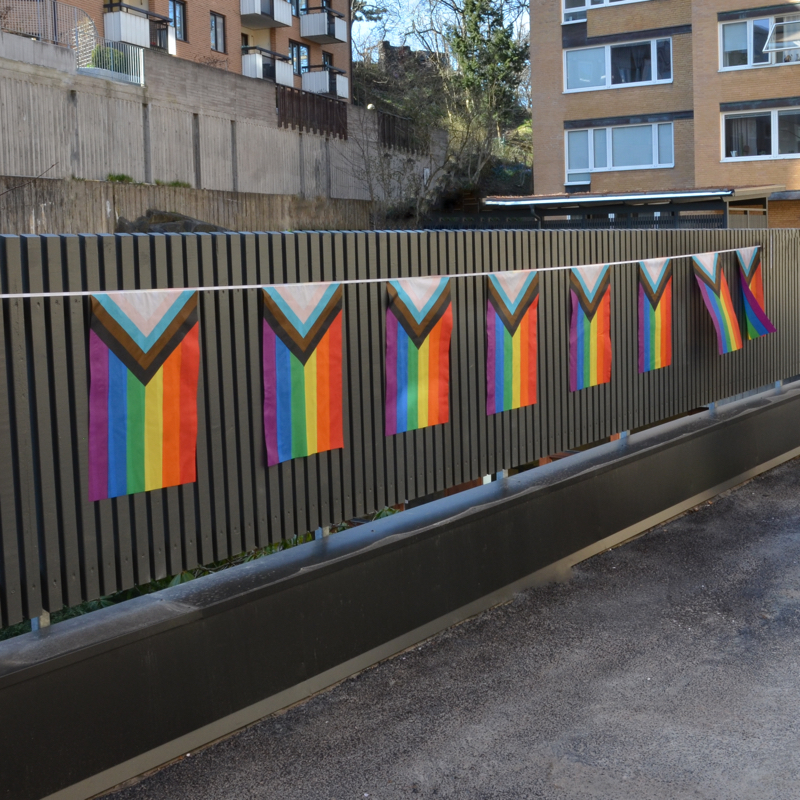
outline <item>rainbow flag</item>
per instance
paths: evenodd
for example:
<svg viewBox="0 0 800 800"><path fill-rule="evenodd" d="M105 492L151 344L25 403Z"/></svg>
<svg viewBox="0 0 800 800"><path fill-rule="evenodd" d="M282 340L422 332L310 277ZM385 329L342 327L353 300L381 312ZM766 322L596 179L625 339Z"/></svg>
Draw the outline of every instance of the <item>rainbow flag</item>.
<svg viewBox="0 0 800 800"><path fill-rule="evenodd" d="M671 365L672 353L672 266L669 257L639 261L639 372L643 373Z"/></svg>
<svg viewBox="0 0 800 800"><path fill-rule="evenodd" d="M570 283L572 312L570 326L570 390L575 391L592 386L610 382L612 357L610 330L610 274L608 265L581 266L570 269Z"/></svg>
<svg viewBox="0 0 800 800"><path fill-rule="evenodd" d="M90 377L89 412L89 499L94 501L196 481L197 394L199 367L199 350L197 292L190 290L118 292L92 295L89 340Z"/></svg>
<svg viewBox="0 0 800 800"><path fill-rule="evenodd" d="M725 275L718 262L719 254L712 252L692 256L694 273L704 302L717 332L719 355L742 349L742 340L739 326Z"/></svg>
<svg viewBox="0 0 800 800"><path fill-rule="evenodd" d="M487 330L487 415L535 404L537 388L537 338L539 291L539 278L536 270L522 270L488 275Z"/></svg>
<svg viewBox="0 0 800 800"><path fill-rule="evenodd" d="M340 283L312 283L265 287L263 291L263 347L264 423L268 466L288 460L343 447L342 338L342 321L343 289Z"/></svg>
<svg viewBox="0 0 800 800"><path fill-rule="evenodd" d="M766 315L765 308L760 246L742 248L736 251L740 267L740 281L743 295L747 334L747 338L751 340L776 331L775 327Z"/></svg>
<svg viewBox="0 0 800 800"><path fill-rule="evenodd" d="M449 351L453 323L449 280L446 276L395 280L389 281L387 288L389 297L386 319L386 436L447 422L449 418Z"/></svg>

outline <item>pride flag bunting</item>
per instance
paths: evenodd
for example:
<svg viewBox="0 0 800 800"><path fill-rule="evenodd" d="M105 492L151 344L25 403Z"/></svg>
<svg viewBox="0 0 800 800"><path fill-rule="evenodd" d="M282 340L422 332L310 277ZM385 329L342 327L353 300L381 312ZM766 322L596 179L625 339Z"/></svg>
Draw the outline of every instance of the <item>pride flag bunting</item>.
<svg viewBox="0 0 800 800"><path fill-rule="evenodd" d="M386 436L447 422L449 418L449 352L453 322L449 279L445 277L428 277L388 281L389 301L386 318Z"/></svg>
<svg viewBox="0 0 800 800"><path fill-rule="evenodd" d="M537 389L537 340L539 289L539 279L536 269L510 272L495 273L488 276L487 327L487 415L535 404Z"/></svg>
<svg viewBox="0 0 800 800"><path fill-rule="evenodd" d="M701 291L702 297L717 332L719 355L742 349L742 339L726 278L718 262L719 253L711 252L692 256L694 274Z"/></svg>
<svg viewBox="0 0 800 800"><path fill-rule="evenodd" d="M272 466L288 460L343 447L342 340L342 323L343 289L340 283L311 283L265 287L263 291L263 347L264 423L268 465Z"/></svg>
<svg viewBox="0 0 800 800"><path fill-rule="evenodd" d="M610 274L608 265L581 266L570 269L570 290L572 311L570 325L570 390L575 391L592 386L610 382L612 354L610 332Z"/></svg>
<svg viewBox="0 0 800 800"><path fill-rule="evenodd" d="M752 340L767 334L776 332L776 328L766 316L760 246L742 248L736 251L740 269L740 280L744 302L747 338Z"/></svg>
<svg viewBox="0 0 800 800"><path fill-rule="evenodd" d="M196 291L175 289L167 291L143 291L92 295L89 340L90 373L89 414L89 499L94 501L196 481L197 396L199 365L199 332Z"/></svg>
<svg viewBox="0 0 800 800"><path fill-rule="evenodd" d="M642 373L670 366L672 358L672 264L669 258L643 260L639 262L639 372Z"/></svg>

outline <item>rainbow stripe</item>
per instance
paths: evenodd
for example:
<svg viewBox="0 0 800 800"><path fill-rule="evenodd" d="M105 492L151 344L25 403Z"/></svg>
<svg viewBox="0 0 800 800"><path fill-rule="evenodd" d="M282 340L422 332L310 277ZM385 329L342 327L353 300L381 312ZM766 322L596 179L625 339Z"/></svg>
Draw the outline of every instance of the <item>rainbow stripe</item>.
<svg viewBox="0 0 800 800"><path fill-rule="evenodd" d="M574 391L610 382L611 376L612 353L610 333L610 278L608 265L594 265L570 269L570 282L572 311L570 325L570 390Z"/></svg>
<svg viewBox="0 0 800 800"><path fill-rule="evenodd" d="M517 271L491 275L488 282L489 288L487 304L487 415L535 404L537 396L538 296L538 276L535 271Z"/></svg>
<svg viewBox="0 0 800 800"><path fill-rule="evenodd" d="M391 281L388 288L390 300L386 318L386 436L448 422L449 418L449 354L453 320L448 278L427 278Z"/></svg>
<svg viewBox="0 0 800 800"><path fill-rule="evenodd" d="M268 465L272 466L285 461L343 447L342 320L342 289L340 284L301 284L292 286L270 287L264 290L263 359L264 403L264 423Z"/></svg>
<svg viewBox="0 0 800 800"><path fill-rule="evenodd" d="M776 328L766 315L760 247L755 247L738 249L736 253L740 268L740 281L744 303L747 338L752 340L767 334L776 332Z"/></svg>
<svg viewBox="0 0 800 800"><path fill-rule="evenodd" d="M642 373L670 366L672 358L672 266L669 258L648 260L639 262L639 372Z"/></svg>
<svg viewBox="0 0 800 800"><path fill-rule="evenodd" d="M107 295L93 297L93 315L89 335L89 353L91 376L89 400L89 499L93 501L194 482L196 478L197 400L199 366L199 325L197 321L196 292L178 298L170 326L174 333L161 347L156 359L143 372L141 363L132 362L131 342L113 340L111 348L107 343L118 331L110 330L98 320L97 303L103 303L118 317L123 316ZM137 299L129 295L126 300L129 304Z"/></svg>
<svg viewBox="0 0 800 800"><path fill-rule="evenodd" d="M742 349L741 333L725 275L718 262L719 253L705 253L692 256L694 273L705 305L710 315L717 334L719 355Z"/></svg>

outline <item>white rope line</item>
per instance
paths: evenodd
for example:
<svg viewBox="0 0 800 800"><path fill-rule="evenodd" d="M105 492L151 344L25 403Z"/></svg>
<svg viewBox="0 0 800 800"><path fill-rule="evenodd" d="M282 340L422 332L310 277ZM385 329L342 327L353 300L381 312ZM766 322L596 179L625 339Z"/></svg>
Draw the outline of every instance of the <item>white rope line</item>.
<svg viewBox="0 0 800 800"><path fill-rule="evenodd" d="M354 285L361 284L387 283L393 280L403 280L411 278L461 278L484 277L494 274L529 271L541 272L567 270L578 268L635 264L652 259L633 259L629 260L578 265L532 268L521 270L509 270L422 276L403 276L323 281L312 281L284 283L266 283L238 285L190 287L173 287L146 289L102 290L45 292L14 293L0 294L0 299L22 299L72 297L84 297L101 294L131 294L143 292L164 292L187 291L207 292L261 289L268 286L286 286L328 284ZM663 257L671 260L691 258L695 255L704 255L708 253L694 253L675 256ZM735 253L742 247L723 250L707 251L713 254Z"/></svg>

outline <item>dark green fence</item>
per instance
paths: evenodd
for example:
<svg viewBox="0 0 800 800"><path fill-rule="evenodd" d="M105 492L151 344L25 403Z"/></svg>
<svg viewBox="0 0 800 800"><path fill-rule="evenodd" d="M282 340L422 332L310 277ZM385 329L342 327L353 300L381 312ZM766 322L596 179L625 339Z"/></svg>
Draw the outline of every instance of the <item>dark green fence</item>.
<svg viewBox="0 0 800 800"><path fill-rule="evenodd" d="M378 283L346 286L344 314L344 448L267 468L262 421L261 319L257 290L227 290L200 293L201 357L197 483L93 503L87 501L88 298L6 298L0 305L0 374L5 380L0 417L0 620L8 624L171 574L445 488L694 409L705 404L800 373L800 232L792 231L469 231L0 237L0 285L3 293L225 285L464 273L638 259L763 244L767 311L779 330L727 356L717 356L714 332L686 260L675 261L673 367L640 376L637 371L636 266L612 267L612 383L571 394L568 388L568 272L543 272L539 316L539 402L534 407L485 416L485 280L469 277L454 282L454 330L451 354L451 423L391 437L383 435L385 285ZM732 255L723 256L730 286L738 286Z"/></svg>

